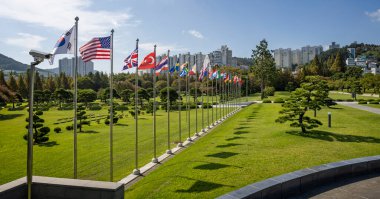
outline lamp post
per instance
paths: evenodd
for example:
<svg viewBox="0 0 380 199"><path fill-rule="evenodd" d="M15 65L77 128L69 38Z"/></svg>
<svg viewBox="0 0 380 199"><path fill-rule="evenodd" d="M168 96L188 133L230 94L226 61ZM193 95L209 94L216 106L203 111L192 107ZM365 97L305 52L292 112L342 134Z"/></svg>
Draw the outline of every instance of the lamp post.
<svg viewBox="0 0 380 199"><path fill-rule="evenodd" d="M27 181L28 199L31 199L32 193L32 186L33 166L33 104L34 98L33 100L34 92L34 80L35 66L43 62L45 58L46 59L49 59L51 56L51 54L41 52L33 50L32 50L28 53L34 58L34 62L31 62L31 68L29 74L30 79L29 84L29 121L27 147Z"/></svg>

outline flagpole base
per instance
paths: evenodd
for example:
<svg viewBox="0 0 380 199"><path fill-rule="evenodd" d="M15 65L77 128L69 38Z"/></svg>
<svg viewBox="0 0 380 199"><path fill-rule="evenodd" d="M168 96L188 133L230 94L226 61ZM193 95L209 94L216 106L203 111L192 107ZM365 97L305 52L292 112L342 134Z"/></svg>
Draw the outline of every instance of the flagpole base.
<svg viewBox="0 0 380 199"><path fill-rule="evenodd" d="M158 159L156 158L152 158L152 163L159 163Z"/></svg>
<svg viewBox="0 0 380 199"><path fill-rule="evenodd" d="M198 132L193 135L199 137L200 137L200 136Z"/></svg>
<svg viewBox="0 0 380 199"><path fill-rule="evenodd" d="M191 142L192 140L190 136L189 138L188 136L187 141Z"/></svg>
<svg viewBox="0 0 380 199"><path fill-rule="evenodd" d="M183 146L182 142L181 142L177 144L177 147L183 147Z"/></svg>
<svg viewBox="0 0 380 199"><path fill-rule="evenodd" d="M133 172L134 175L141 175L140 170L138 169L134 169Z"/></svg>
<svg viewBox="0 0 380 199"><path fill-rule="evenodd" d="M169 148L167 151L166 149L166 154L172 155L173 153Z"/></svg>

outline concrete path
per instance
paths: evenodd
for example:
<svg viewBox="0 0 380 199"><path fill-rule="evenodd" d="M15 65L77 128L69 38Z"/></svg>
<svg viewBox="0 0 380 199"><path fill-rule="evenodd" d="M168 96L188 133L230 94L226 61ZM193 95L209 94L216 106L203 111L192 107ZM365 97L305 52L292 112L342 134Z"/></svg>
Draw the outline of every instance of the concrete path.
<svg viewBox="0 0 380 199"><path fill-rule="evenodd" d="M333 199L376 199L380 198L380 178L379 174L370 174L362 176L341 181L320 187L316 188L309 192L294 198L301 199L301 198L324 199L326 198Z"/></svg>
<svg viewBox="0 0 380 199"><path fill-rule="evenodd" d="M337 102L338 104L354 108L370 112L377 114L380 114L380 109L378 108L374 108L370 107L357 104L357 102Z"/></svg>

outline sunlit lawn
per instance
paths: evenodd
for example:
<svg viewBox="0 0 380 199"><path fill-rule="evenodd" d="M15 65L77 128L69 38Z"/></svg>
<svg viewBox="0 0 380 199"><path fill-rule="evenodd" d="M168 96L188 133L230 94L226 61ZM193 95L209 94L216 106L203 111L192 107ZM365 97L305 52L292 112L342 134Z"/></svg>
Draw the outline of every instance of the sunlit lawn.
<svg viewBox="0 0 380 199"><path fill-rule="evenodd" d="M380 125L380 115L375 114L339 105L332 109L325 108L320 111L317 116L325 125L304 136L299 135L299 129L289 127L289 124L280 124L273 122L278 116L278 112L282 107L278 104L256 104L244 109L187 149L170 160L125 191L125 198L214 198L254 182L285 173L304 168L331 162L365 156L380 155L380 137L379 133ZM327 112L332 112L332 128L327 128Z"/></svg>
<svg viewBox="0 0 380 199"><path fill-rule="evenodd" d="M59 111L55 108L51 108L49 111L45 111L42 117L45 121L45 125L51 129L49 142L43 145L34 145L34 175L73 178L73 131L69 131L64 128L72 123L52 124L63 118L73 117L73 111ZM25 120L27 113L26 109L19 111L8 111L4 108L0 113L0 185L26 175L26 142L22 137L28 131L24 128L27 124ZM83 132L78 133L78 178L83 179L104 180L106 181L110 179L109 172L109 126L104 124L103 118L98 125L97 121L92 121L90 126L83 126ZM121 119L114 127L114 180L116 181L130 174L134 167L134 157L135 123L133 118L126 112L123 113L127 116ZM139 115L139 167L140 167L150 162L153 156L153 130L152 116L149 114ZM167 114L163 109L157 112L157 156L163 154L167 148ZM178 111L170 112L171 128L170 136L171 138L170 147L173 148L179 140L178 119ZM190 116L191 136L197 131L201 131L202 117L202 111L198 108L198 130L195 129L195 110L193 109ZM184 141L188 137L187 112L182 110L182 133L181 140ZM87 111L87 114L103 115L107 115L107 107L103 107L102 111ZM53 133L54 127L62 127L62 133ZM207 109L204 109L204 125L207 125ZM212 123L212 112L209 108L209 122ZM216 120L216 108L214 108L214 120ZM120 110L117 114L122 114ZM220 116L220 110L217 115Z"/></svg>

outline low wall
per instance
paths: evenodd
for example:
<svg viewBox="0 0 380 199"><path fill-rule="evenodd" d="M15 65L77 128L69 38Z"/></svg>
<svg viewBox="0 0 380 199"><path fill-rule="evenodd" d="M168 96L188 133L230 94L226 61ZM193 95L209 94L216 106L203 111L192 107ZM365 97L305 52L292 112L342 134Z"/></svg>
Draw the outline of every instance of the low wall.
<svg viewBox="0 0 380 199"><path fill-rule="evenodd" d="M315 187L319 186L342 179L369 173L380 172L380 155L376 156L372 156L354 159L331 163L304 169L271 178L266 180L251 184L240 189L218 197L218 199L229 199L248 198L252 199L283 198L287 198L292 196L296 196L300 194L308 191Z"/></svg>
<svg viewBox="0 0 380 199"><path fill-rule="evenodd" d="M81 180L58 178L47 177L33 176L32 193L32 199L43 199L47 198L52 199L110 199L124 199L124 188L123 184L110 182L105 182L85 180ZM27 198L27 190L26 177L24 177L6 184L0 186L0 199L22 199Z"/></svg>

